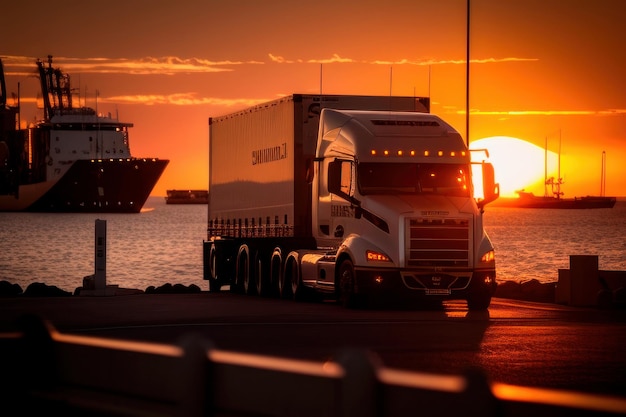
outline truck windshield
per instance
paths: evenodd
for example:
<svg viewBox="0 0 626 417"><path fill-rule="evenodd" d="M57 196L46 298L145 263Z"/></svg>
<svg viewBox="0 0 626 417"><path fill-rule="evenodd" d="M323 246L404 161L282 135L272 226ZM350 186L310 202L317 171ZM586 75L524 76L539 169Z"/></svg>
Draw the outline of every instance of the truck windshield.
<svg viewBox="0 0 626 417"><path fill-rule="evenodd" d="M445 164L437 163L427 164L405 163L359 163L358 168L358 182L359 190L362 195L381 194L436 194L449 196L470 197L469 180L469 167L464 164Z"/></svg>

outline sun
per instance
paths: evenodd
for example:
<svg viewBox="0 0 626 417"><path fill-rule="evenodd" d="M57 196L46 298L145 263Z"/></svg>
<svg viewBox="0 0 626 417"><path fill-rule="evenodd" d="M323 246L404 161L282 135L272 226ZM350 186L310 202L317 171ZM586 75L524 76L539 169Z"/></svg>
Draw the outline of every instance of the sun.
<svg viewBox="0 0 626 417"><path fill-rule="evenodd" d="M530 142L521 139L505 136L495 136L477 140L470 143L470 150L487 149L489 154L489 160L494 166L496 180L500 185L500 197L517 197L516 190L524 189L539 195L544 195L546 157L544 149ZM558 156L554 152L548 151L547 157L548 177L555 176ZM481 160L484 154L473 152L473 159Z"/></svg>

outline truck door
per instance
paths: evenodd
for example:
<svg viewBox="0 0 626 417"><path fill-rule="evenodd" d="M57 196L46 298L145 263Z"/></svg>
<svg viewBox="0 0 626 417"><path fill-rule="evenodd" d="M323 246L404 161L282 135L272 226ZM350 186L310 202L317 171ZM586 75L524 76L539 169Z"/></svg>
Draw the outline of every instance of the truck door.
<svg viewBox="0 0 626 417"><path fill-rule="evenodd" d="M327 158L318 163L315 168L319 170L317 177L318 178L317 221L318 228L314 232L320 242L318 246L324 246L324 241L326 241L330 238L331 218L331 210L332 198L328 188L328 176L327 176L329 161ZM327 241L326 246L330 245Z"/></svg>
<svg viewBox="0 0 626 417"><path fill-rule="evenodd" d="M355 217L355 211L354 206L358 203L354 197L356 184L356 167L354 161L337 159L328 163L327 174L328 172L328 186L330 211L329 224L329 235L331 239L336 239L340 242L345 236L346 223Z"/></svg>

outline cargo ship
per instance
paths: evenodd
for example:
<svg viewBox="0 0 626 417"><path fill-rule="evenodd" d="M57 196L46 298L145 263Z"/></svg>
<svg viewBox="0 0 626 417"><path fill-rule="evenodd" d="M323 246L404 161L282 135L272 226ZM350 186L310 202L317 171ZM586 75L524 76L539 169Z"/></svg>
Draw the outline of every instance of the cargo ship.
<svg viewBox="0 0 626 417"><path fill-rule="evenodd" d="M166 196L165 198L166 204L208 204L208 190L179 190L174 189L170 190L166 190Z"/></svg>
<svg viewBox="0 0 626 417"><path fill-rule="evenodd" d="M616 204L617 198L605 196L585 196L569 198L564 198L559 195L551 196L537 196L532 193L521 190L517 191L519 197L506 199L502 198L493 205L500 207L527 208L552 209L588 209L611 208Z"/></svg>
<svg viewBox="0 0 626 417"><path fill-rule="evenodd" d="M129 141L129 130L134 124L120 121L110 115L99 115L94 108L73 106L69 75L52 66L52 57L48 56L47 66L40 60L36 61L43 97L44 119L25 129L20 128L19 104L12 106L7 105L6 86L3 67L0 60L0 211L139 213L152 190L168 164L170 160L155 158L138 158L131 155Z"/></svg>
<svg viewBox="0 0 626 417"><path fill-rule="evenodd" d="M561 153L560 146L561 139L559 137L558 168L558 174L557 178L553 177L548 178L547 151L548 147L546 138L544 162L544 196L538 196L524 190L517 190L518 198L501 198L493 205L503 207L547 209L590 209L613 208L617 201L617 197L607 196L604 195L606 177L605 152L602 153L601 192L601 196L596 196L591 195L569 198L565 198L561 188L563 184L563 180L560 175L560 157Z"/></svg>

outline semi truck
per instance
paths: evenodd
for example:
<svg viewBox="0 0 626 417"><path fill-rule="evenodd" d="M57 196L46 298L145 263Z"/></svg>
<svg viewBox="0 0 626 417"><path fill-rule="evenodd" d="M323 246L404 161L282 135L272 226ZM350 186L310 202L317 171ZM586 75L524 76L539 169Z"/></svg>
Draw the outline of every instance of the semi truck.
<svg viewBox="0 0 626 417"><path fill-rule="evenodd" d="M417 303L453 299L467 300L468 310L487 310L496 287L494 248L483 226L484 206L499 196L492 165L488 161L488 153L474 162L462 136L440 117L430 113L430 98L420 97L294 94L223 116L209 118L209 192L207 239L203 241L203 275L212 293L226 286L236 292L301 300L316 296L335 299L345 307L358 308L380 300L397 300Z"/></svg>

